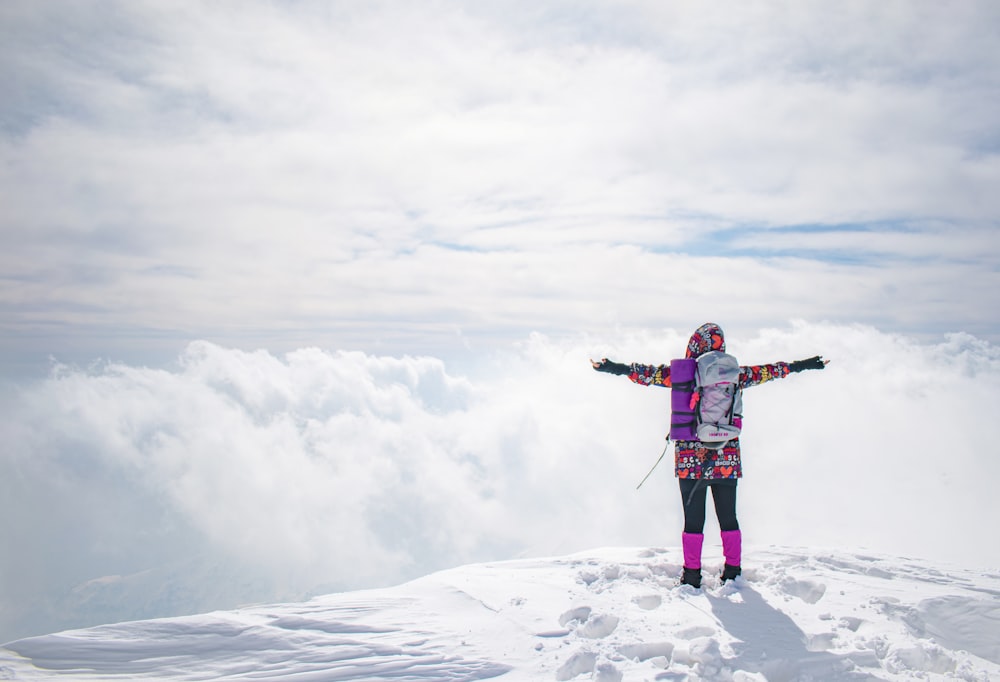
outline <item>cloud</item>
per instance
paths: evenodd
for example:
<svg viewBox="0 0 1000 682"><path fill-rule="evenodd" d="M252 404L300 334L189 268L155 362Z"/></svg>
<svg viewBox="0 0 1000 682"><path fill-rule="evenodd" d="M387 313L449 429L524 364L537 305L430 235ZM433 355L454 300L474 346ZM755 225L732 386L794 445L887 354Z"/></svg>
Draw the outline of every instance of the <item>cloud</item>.
<svg viewBox="0 0 1000 682"><path fill-rule="evenodd" d="M5 356L64 354L72 337L81 359L134 352L139 344L167 357L192 338L282 351L314 343L374 352L449 354L456 327L468 338L502 343L531 333L601 332L609 289L638 327L658 326L664 291L676 291L691 273L710 269L723 290L754 289L740 304L758 323L781 324L790 317L872 322L883 328L934 335L962 330L994 340L996 323L965 311L971 289L976 308L994 310L996 183L995 8L985 2L946 12L929 2L887 7L807 5L714 9L670 3L523 3L516 11L446 2L415 8L392 2L349 8L310 3L276 6L265 3L161 6L133 3L48 7L8 2L4 8L1 82L10 96L0 110L0 229L7 247L0 256ZM934 273L927 296L905 295L916 268ZM823 226L828 238L788 234L799 225ZM745 287L748 271L782 288ZM859 287L878 295L860 299L836 295ZM856 315L867 300L878 315ZM774 253L794 261L760 261Z"/></svg>
<svg viewBox="0 0 1000 682"><path fill-rule="evenodd" d="M593 546L676 545L682 516L668 460L638 493L634 488L662 450L670 394L589 370L588 356L659 364L681 353L688 329L562 341L535 335L504 354L483 359L463 377L434 357L392 356L304 348L279 356L193 342L171 369L102 363L86 369L57 365L49 378L4 392L0 481L3 555L0 571L5 589L0 637L100 620L219 608L252 601L294 598L307 592L389 584L445 567L474 561L567 553ZM730 349L746 364L823 354L833 360L826 371L802 374L748 391L740 520L751 544L861 547L975 566L1000 565L1000 556L980 533L1000 516L989 489L999 472L983 432L983 410L997 403L1000 351L989 343L961 334L931 345L866 327L799 323L745 334L729 332Z"/></svg>

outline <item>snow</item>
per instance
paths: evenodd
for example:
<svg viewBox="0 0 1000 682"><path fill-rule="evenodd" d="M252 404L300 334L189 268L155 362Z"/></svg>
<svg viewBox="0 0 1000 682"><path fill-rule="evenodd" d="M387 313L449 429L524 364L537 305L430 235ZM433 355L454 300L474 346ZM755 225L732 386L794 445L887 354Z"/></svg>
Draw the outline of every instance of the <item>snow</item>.
<svg viewBox="0 0 1000 682"><path fill-rule="evenodd" d="M122 623L22 639L0 647L0 679L261 680L601 680L724 680L733 682L811 680L1000 680L1000 572L976 572L912 559L839 550L745 547L745 576L721 586L716 576L722 563L706 563L704 590L679 585L680 549L608 548L562 557L477 564L440 572L396 587L334 594L299 603L261 606L183 617Z"/></svg>

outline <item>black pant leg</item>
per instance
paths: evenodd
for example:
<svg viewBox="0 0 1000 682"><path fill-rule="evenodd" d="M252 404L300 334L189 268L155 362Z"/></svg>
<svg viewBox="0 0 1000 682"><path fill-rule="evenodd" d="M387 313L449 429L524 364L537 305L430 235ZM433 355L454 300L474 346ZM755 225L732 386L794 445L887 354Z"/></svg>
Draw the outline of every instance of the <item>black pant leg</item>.
<svg viewBox="0 0 1000 682"><path fill-rule="evenodd" d="M684 514L684 532L699 534L703 533L706 519L707 485L702 481L687 479L679 479L680 490Z"/></svg>
<svg viewBox="0 0 1000 682"><path fill-rule="evenodd" d="M737 485L713 485L712 488L714 504L721 531L730 531L739 530L736 508Z"/></svg>

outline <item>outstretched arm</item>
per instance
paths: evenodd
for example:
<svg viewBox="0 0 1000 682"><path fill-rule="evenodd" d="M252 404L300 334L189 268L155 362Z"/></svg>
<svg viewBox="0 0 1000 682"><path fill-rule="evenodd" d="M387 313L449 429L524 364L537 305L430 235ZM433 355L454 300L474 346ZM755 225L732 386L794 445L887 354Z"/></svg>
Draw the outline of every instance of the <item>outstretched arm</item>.
<svg viewBox="0 0 1000 682"><path fill-rule="evenodd" d="M780 362L761 365L746 366L740 367L740 386L744 388L761 384L774 379L785 378L790 374L806 370L822 370L828 364L829 360L823 360L821 356L815 356L811 358L790 363Z"/></svg>
<svg viewBox="0 0 1000 682"><path fill-rule="evenodd" d="M628 365L614 362L605 358L599 361L591 360L593 368L597 371L620 375L626 375L634 383L646 386L653 385L670 387L670 365L646 365L635 363Z"/></svg>

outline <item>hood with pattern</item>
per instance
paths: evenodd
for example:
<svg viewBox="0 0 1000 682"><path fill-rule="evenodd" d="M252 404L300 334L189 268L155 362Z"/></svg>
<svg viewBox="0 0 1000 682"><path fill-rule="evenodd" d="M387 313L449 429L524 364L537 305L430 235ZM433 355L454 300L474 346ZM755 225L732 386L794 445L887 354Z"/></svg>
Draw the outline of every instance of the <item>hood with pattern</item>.
<svg viewBox="0 0 1000 682"><path fill-rule="evenodd" d="M705 323L696 330L689 340L685 354L685 358L696 358L710 351L725 351L725 341L722 329L716 323Z"/></svg>

